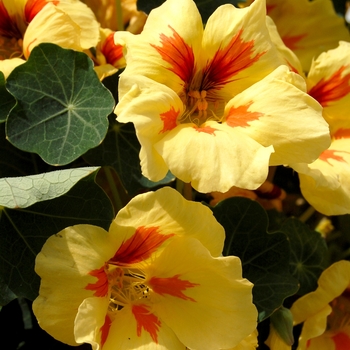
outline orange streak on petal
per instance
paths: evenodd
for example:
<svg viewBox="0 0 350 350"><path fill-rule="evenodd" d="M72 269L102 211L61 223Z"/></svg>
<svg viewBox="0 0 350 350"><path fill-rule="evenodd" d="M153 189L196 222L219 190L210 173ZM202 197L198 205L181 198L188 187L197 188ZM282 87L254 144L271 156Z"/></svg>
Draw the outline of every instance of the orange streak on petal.
<svg viewBox="0 0 350 350"><path fill-rule="evenodd" d="M350 93L350 72L342 77L341 75L346 67L342 66L339 70L334 73L330 78L326 80L323 78L314 86L310 89L309 94L314 98L324 107L328 106L329 102L336 101L344 97Z"/></svg>
<svg viewBox="0 0 350 350"><path fill-rule="evenodd" d="M33 19L43 8L48 2L52 2L55 5L59 4L59 1L38 0L27 0L24 12L27 23L30 23Z"/></svg>
<svg viewBox="0 0 350 350"><path fill-rule="evenodd" d="M133 305L132 308L132 312L136 320L137 324L137 336L141 336L142 329L149 333L152 339L155 343L158 343L158 334L159 328L161 325L161 321L154 314L150 313L150 312L146 305Z"/></svg>
<svg viewBox="0 0 350 350"><path fill-rule="evenodd" d="M114 32L110 33L104 42L102 46L101 51L105 57L107 62L108 63L112 65L117 67L118 65L118 61L123 58L123 46L121 45L116 45L114 42Z"/></svg>
<svg viewBox="0 0 350 350"><path fill-rule="evenodd" d="M159 132L161 133L165 133L163 132L169 131L173 129L177 126L177 118L179 114L180 111L175 111L175 109L172 105L171 108L169 111L160 114L161 119L163 122L163 129Z"/></svg>
<svg viewBox="0 0 350 350"><path fill-rule="evenodd" d="M226 124L232 127L245 127L249 126L249 122L259 119L262 115L263 117L263 113L257 112L252 112L248 111L248 109L252 103L253 102L251 102L246 105L242 105L236 108L237 107L231 107L229 111L228 115L226 118Z"/></svg>
<svg viewBox="0 0 350 350"><path fill-rule="evenodd" d="M183 294L183 291L189 288L192 288L199 285L199 284L191 282L187 280L183 280L179 279L179 275L174 275L173 277L165 278L152 277L149 282L149 284L152 288L155 293L162 295L167 294L185 300L189 300L195 302L196 300Z"/></svg>
<svg viewBox="0 0 350 350"><path fill-rule="evenodd" d="M210 126L201 127L193 126L194 129L198 132L202 132L207 133L213 135L215 135L215 131L218 129L213 128Z"/></svg>
<svg viewBox="0 0 350 350"><path fill-rule="evenodd" d="M332 339L335 344L335 350L349 350L350 348L350 338L348 334L341 332L332 337Z"/></svg>
<svg viewBox="0 0 350 350"><path fill-rule="evenodd" d="M286 36L282 37L282 39L284 43L288 48L292 50L301 49L302 47L303 46L298 46L298 44L303 38L307 36L307 33L303 34L302 34L294 36Z"/></svg>
<svg viewBox="0 0 350 350"><path fill-rule="evenodd" d="M350 138L350 129L345 129L341 128L337 130L332 136L333 137L336 139L349 138Z"/></svg>
<svg viewBox="0 0 350 350"><path fill-rule="evenodd" d="M158 232L159 227L149 227L139 226L136 230L133 236L123 242L116 253L113 258L109 260L109 264L126 265L139 262L148 258L162 245L162 243L175 234L169 234L165 235Z"/></svg>
<svg viewBox="0 0 350 350"><path fill-rule="evenodd" d="M204 69L203 72L203 81L200 90L221 89L224 85L233 81L231 78L239 73L243 70L248 68L258 61L265 52L258 53L254 55L254 39L245 43L241 37L243 30L240 30L231 40L225 48L218 49L214 56Z"/></svg>
<svg viewBox="0 0 350 350"><path fill-rule="evenodd" d="M107 275L105 270L105 266L103 266L99 269L93 270L88 274L97 278L98 280L94 283L90 283L84 288L87 290L91 290L96 292L92 295L99 297L103 297L107 295L108 293L108 280Z"/></svg>
<svg viewBox="0 0 350 350"><path fill-rule="evenodd" d="M347 163L345 159L341 156L336 155L335 152L342 153L346 153L350 154L350 152L341 151L333 150L329 150L329 149L322 152L322 153L319 157L319 159L328 163L328 164L334 166L328 161L331 159L335 160L339 162L343 162Z"/></svg>
<svg viewBox="0 0 350 350"><path fill-rule="evenodd" d="M188 85L193 77L195 66L194 54L192 49L174 29L170 26L168 27L173 31L173 36L169 37L164 34L160 34L161 46L150 44L161 55L162 59L171 65L171 68L167 68L180 77L183 82Z"/></svg>
<svg viewBox="0 0 350 350"><path fill-rule="evenodd" d="M100 328L101 334L101 348L102 348L106 341L109 333L110 327L112 322L111 318L107 315L106 314L105 321L104 325Z"/></svg>

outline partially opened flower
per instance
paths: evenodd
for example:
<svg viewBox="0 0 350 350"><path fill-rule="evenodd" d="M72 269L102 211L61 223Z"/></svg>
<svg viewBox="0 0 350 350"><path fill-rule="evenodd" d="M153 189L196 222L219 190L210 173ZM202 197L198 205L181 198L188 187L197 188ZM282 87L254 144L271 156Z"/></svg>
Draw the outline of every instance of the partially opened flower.
<svg viewBox="0 0 350 350"><path fill-rule="evenodd" d="M283 65L276 68L280 63L276 49L269 38L264 11L265 2L261 0L254 2L249 8L238 9L229 4L219 7L209 19L204 30L200 15L193 0L169 0L150 13L143 32L139 36L125 32L115 34L117 42L125 44L127 67L121 75L119 86L119 103L116 108L117 120L121 122L133 122L141 145L140 155L142 172L150 180L159 181L170 171L181 180L191 183L194 188L201 192L226 192L233 186L249 189L256 189L266 180L269 165L287 164L301 158L310 163L329 145L328 127L322 117L320 105L303 91L306 87L303 79Z"/></svg>
<svg viewBox="0 0 350 350"><path fill-rule="evenodd" d="M303 323L301 334L299 340L298 350L343 350L350 349L350 262L344 260L335 263L325 270L321 275L318 282L318 287L315 291L303 296L294 303L291 309L294 319L295 324Z"/></svg>
<svg viewBox="0 0 350 350"><path fill-rule="evenodd" d="M297 164L292 166L299 174L301 190L306 200L319 211L327 215L338 215L350 213L350 117L349 113L350 99L350 43L341 41L337 48L321 54L313 63L307 78L308 91L323 107L323 113L325 120L329 123L332 141L330 147L322 153L316 161L310 164Z"/></svg>
<svg viewBox="0 0 350 350"><path fill-rule="evenodd" d="M140 195L131 200L127 206L118 213L108 232L92 225L79 225L67 228L48 239L36 260L36 270L41 278L39 297L34 301L33 309L41 327L60 341L73 345L89 342L94 349L112 350L117 349L183 349L187 346L192 349L228 349L237 345L256 329L257 311L252 302L252 284L243 278L240 260L236 256L220 257L224 240L224 228L217 222L208 208L199 203L187 201L177 192L169 187Z"/></svg>
<svg viewBox="0 0 350 350"><path fill-rule="evenodd" d="M343 18L337 15L335 11L331 0L266 0L267 8L267 13L274 21L285 45L295 52L301 62L305 72L309 71L312 60L324 51L335 48L340 40L350 41L350 35ZM249 0L241 4L245 6L250 4L255 0Z"/></svg>
<svg viewBox="0 0 350 350"><path fill-rule="evenodd" d="M96 45L99 39L99 25L96 20L92 11L84 4L77 0L2 0L0 3L0 42L4 42L0 54L0 60L4 60L1 65L8 65L4 70L9 71L14 64L9 60L20 57L23 61L28 58L33 48L43 42L48 42L56 44L64 48L68 48L80 51L87 49Z"/></svg>

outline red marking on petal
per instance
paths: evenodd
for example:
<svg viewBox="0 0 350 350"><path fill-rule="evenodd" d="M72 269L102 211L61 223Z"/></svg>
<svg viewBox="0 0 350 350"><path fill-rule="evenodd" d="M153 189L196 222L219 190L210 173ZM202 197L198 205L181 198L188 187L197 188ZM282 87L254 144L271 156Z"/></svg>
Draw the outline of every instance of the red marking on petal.
<svg viewBox="0 0 350 350"><path fill-rule="evenodd" d="M183 280L179 279L179 275L174 275L173 277L165 278L152 277L149 282L149 286L151 286L153 291L158 294L163 295L167 294L181 299L190 301L195 302L196 300L190 297L183 294L183 291L189 288L192 288L199 285L199 284L191 282L187 280Z"/></svg>
<svg viewBox="0 0 350 350"><path fill-rule="evenodd" d="M328 161L331 159L335 160L339 162L343 162L347 163L345 159L341 156L336 155L335 152L340 153L346 153L350 154L350 152L333 150L328 149L328 150L323 151L322 153L319 157L319 159L328 163L328 164L334 166Z"/></svg>
<svg viewBox="0 0 350 350"><path fill-rule="evenodd" d="M330 102L336 101L344 97L350 93L350 72L342 77L342 74L346 67L342 66L339 70L334 73L330 78L326 80L323 78L314 86L310 89L309 94L314 98L324 107L328 106Z"/></svg>
<svg viewBox="0 0 350 350"><path fill-rule="evenodd" d="M123 58L123 46L121 45L116 45L114 42L114 32L110 33L104 42L101 48L101 51L105 57L107 62L108 63L116 67L119 67L118 61Z"/></svg>
<svg viewBox="0 0 350 350"><path fill-rule="evenodd" d="M160 113L160 117L163 122L163 129L159 132L161 133L165 133L163 132L169 131L173 129L177 126L177 118L179 114L180 111L175 111L175 109L172 105L171 107L172 108L168 111L161 114Z"/></svg>
<svg viewBox="0 0 350 350"><path fill-rule="evenodd" d="M165 235L158 232L159 227L149 227L139 226L136 230L133 236L132 236L124 242L122 244L112 259L108 263L119 265L126 265L139 262L148 258L168 239L175 234L169 234Z"/></svg>
<svg viewBox="0 0 350 350"><path fill-rule="evenodd" d="M24 12L27 23L30 23L38 13L42 10L45 5L49 2L53 3L55 5L59 4L60 1L39 0L38 0L27 0Z"/></svg>
<svg viewBox="0 0 350 350"><path fill-rule="evenodd" d="M332 337L332 339L335 345L335 350L349 350L350 348L350 338L348 334L341 332Z"/></svg>
<svg viewBox="0 0 350 350"><path fill-rule="evenodd" d="M87 290L91 290L96 292L92 295L99 297L103 297L107 295L108 293L108 278L105 270L105 266L103 266L99 269L93 270L88 274L97 278L98 280L94 283L90 283L84 288Z"/></svg>
<svg viewBox="0 0 350 350"><path fill-rule="evenodd" d="M277 5L266 5L266 11L268 16L269 14L273 9L277 7Z"/></svg>
<svg viewBox="0 0 350 350"><path fill-rule="evenodd" d="M132 312L136 320L137 324L137 336L141 336L142 329L149 333L152 339L155 343L158 343L158 336L159 328L161 325L161 321L155 315L150 312L146 305L133 305L132 308Z"/></svg>
<svg viewBox="0 0 350 350"><path fill-rule="evenodd" d="M11 38L15 38L17 39L22 38L22 35L17 26L15 20L10 17L6 8L2 1L0 1L0 20L1 18L0 25L0 36L3 36Z"/></svg>
<svg viewBox="0 0 350 350"><path fill-rule="evenodd" d="M199 90L221 89L224 85L233 81L232 77L256 63L265 52L258 53L254 55L254 39L245 43L241 37L244 30L240 30L231 40L225 48L219 48L212 59L209 62L203 71L203 79L202 84Z"/></svg>
<svg viewBox="0 0 350 350"><path fill-rule="evenodd" d="M350 129L345 129L341 128L337 130L332 136L333 138L338 139L346 138L350 138Z"/></svg>
<svg viewBox="0 0 350 350"><path fill-rule="evenodd" d="M101 348L102 348L106 341L108 336L112 321L110 317L107 315L106 314L104 325L100 328L101 334Z"/></svg>
<svg viewBox="0 0 350 350"><path fill-rule="evenodd" d="M246 105L242 105L236 108L237 107L231 107L228 114L226 118L226 122L228 126L235 127L245 127L249 126L249 122L251 122L255 120L258 120L262 115L263 117L263 113L257 112L252 112L248 111L248 109L252 103L252 101Z"/></svg>
<svg viewBox="0 0 350 350"><path fill-rule="evenodd" d="M164 34L160 34L160 40L162 45L158 46L151 44L150 45L155 48L160 55L161 55L162 59L172 66L168 69L180 77L187 87L190 82L194 74L195 66L195 62L193 50L173 28L169 26L173 33L173 36L169 37Z"/></svg>
<svg viewBox="0 0 350 350"><path fill-rule="evenodd" d="M218 129L213 128L210 126L201 127L193 126L194 129L198 132L202 132L207 133L213 135L215 135L215 131Z"/></svg>
<svg viewBox="0 0 350 350"><path fill-rule="evenodd" d="M282 39L285 45L292 50L300 49L303 47L298 45L298 44L303 38L307 36L307 33L303 34L294 36L286 36L282 37Z"/></svg>

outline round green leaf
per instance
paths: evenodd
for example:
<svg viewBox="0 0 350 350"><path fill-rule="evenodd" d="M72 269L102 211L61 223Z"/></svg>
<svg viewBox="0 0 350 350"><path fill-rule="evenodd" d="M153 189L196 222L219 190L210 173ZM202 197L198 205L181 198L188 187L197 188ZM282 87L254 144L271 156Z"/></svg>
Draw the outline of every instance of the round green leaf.
<svg viewBox="0 0 350 350"><path fill-rule="evenodd" d="M256 202L246 198L234 197L223 201L213 208L214 215L218 221L225 229L226 236L223 253L224 256L232 255L237 256L242 260L243 276L254 284L253 291L253 300L259 312L259 322L270 316L273 312L283 304L284 299L296 293L298 289L298 282L289 272L290 250L289 243L285 234L278 232L272 234L267 232L268 224L268 218L264 209Z"/></svg>
<svg viewBox="0 0 350 350"><path fill-rule="evenodd" d="M5 80L4 75L1 71L0 74L0 123L5 122L7 118L8 114L13 106L15 105L16 101L14 97L8 92L5 86Z"/></svg>
<svg viewBox="0 0 350 350"><path fill-rule="evenodd" d="M17 67L10 75L7 80L7 88L17 100L16 106L11 110L7 122L7 138L15 146L22 150L39 154L45 162L55 165L65 165L76 159L89 149L99 145L105 136L108 128L108 115L112 112L114 105L114 100L110 92L102 85L94 71L91 59L83 53L61 48L53 44L45 43L34 48L27 62Z"/></svg>

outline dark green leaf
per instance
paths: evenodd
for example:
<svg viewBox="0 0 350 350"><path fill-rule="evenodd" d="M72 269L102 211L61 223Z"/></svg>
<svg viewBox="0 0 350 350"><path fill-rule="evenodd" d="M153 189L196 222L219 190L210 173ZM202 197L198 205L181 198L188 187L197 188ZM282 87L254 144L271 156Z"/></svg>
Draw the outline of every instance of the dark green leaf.
<svg viewBox="0 0 350 350"><path fill-rule="evenodd" d="M296 293L298 289L298 281L289 273L289 264L290 248L289 243L285 234L278 232L271 234L267 233L268 222L268 218L264 209L257 203L246 198L234 197L223 201L213 208L214 215L218 221L225 229L226 237L223 254L224 256L233 255L241 258L243 270L243 276L254 283L253 294L253 300L258 309L260 321L270 316L277 308L281 306L285 298Z"/></svg>
<svg viewBox="0 0 350 350"><path fill-rule="evenodd" d="M71 50L63 49L53 44L45 43L34 48L27 62L17 67L10 75L7 80L7 89L14 95L18 102L16 106L11 111L7 121L7 137L12 144L22 150L39 154L45 162L55 165L62 165L70 163L88 150L98 145L104 139L108 126L107 116L112 112L114 100L111 94L100 82L93 69L93 64L86 54Z"/></svg>
<svg viewBox="0 0 350 350"><path fill-rule="evenodd" d="M62 196L54 199L37 203L25 209L11 209L5 208L1 211L0 226L0 277L17 296L22 296L32 300L38 295L39 278L34 271L34 264L35 258L48 237L71 225L80 224L88 224L100 226L107 230L114 216L113 210L110 201L103 191L94 181L95 173L82 179L68 192Z"/></svg>
<svg viewBox="0 0 350 350"><path fill-rule="evenodd" d="M17 103L15 99L7 90L5 86L5 79L4 75L1 71L0 74L0 123L5 122L7 118L8 114L13 106Z"/></svg>
<svg viewBox="0 0 350 350"><path fill-rule="evenodd" d="M213 12L220 6L229 3L237 6L238 3L244 2L244 0L194 0L202 17L203 22L205 23ZM137 0L137 6L139 10L143 11L148 14L153 9L160 6L165 0Z"/></svg>
<svg viewBox="0 0 350 350"><path fill-rule="evenodd" d="M140 150L140 145L137 139L134 127L132 123L122 124L114 120L111 120L110 127L105 139L101 145L91 150L84 155L84 159L91 165L108 165L113 167L116 171L129 194L134 195L140 190L145 188L151 188L161 184L165 184L174 180L174 176L169 173L161 182L152 182L145 178L141 173L139 154Z"/></svg>
<svg viewBox="0 0 350 350"><path fill-rule="evenodd" d="M291 252L290 271L294 277L298 280L300 284L299 295L303 295L316 289L318 279L323 270L327 267L329 262L328 255L328 249L325 241L318 232L311 230L308 226L297 219L293 218L289 218L282 225L280 230L288 236L291 248Z"/></svg>

